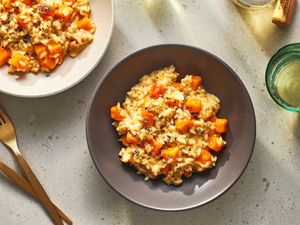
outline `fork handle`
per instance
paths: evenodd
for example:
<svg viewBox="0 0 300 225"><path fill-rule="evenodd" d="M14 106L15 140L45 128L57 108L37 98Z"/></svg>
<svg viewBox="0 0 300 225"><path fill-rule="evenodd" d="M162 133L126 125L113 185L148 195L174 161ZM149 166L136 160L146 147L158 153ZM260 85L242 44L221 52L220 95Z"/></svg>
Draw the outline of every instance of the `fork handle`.
<svg viewBox="0 0 300 225"><path fill-rule="evenodd" d="M11 168L5 164L1 162L0 163L0 170L16 184L26 192L37 200L39 200L38 196L36 194L33 190L30 184L28 181ZM72 225L73 223L73 221L63 212L56 206L54 205L55 206L57 211L61 218L65 220L68 224ZM52 204L54 204L53 202Z"/></svg>
<svg viewBox="0 0 300 225"><path fill-rule="evenodd" d="M32 170L24 158L21 154L16 154L17 161L24 172L33 189L38 197L40 201L45 208L48 212L52 219L55 223L57 225L63 225L63 223L57 212L56 208L55 208L46 192L40 183Z"/></svg>

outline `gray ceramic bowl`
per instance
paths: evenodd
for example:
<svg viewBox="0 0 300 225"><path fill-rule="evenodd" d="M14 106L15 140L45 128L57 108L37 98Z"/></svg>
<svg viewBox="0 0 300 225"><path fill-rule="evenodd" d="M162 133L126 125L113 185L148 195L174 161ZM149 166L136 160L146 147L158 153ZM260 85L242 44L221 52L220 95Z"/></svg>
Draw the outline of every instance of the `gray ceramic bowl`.
<svg viewBox="0 0 300 225"><path fill-rule="evenodd" d="M231 187L243 173L251 157L255 142L256 130L256 122L252 102L244 85L232 69L217 57L203 50L193 47L178 45L159 45L140 50L124 58L109 71L100 83L95 92L88 110L86 129L88 146L93 160L98 170L104 179L114 190L127 199L142 206L159 210L171 211L184 210L203 205L215 199ZM194 174L191 178L185 179L182 185L178 187L165 185L161 180L154 180L144 181L144 176L136 174L135 169L120 162L118 155L121 145L118 141L118 135L111 124L110 113L110 107L119 101L123 102L127 93L133 85L137 83L142 75L167 66L174 64L178 72L183 75L188 74L199 74L203 77L205 89L218 96L221 101L221 108L219 116L227 118L229 122L229 129L226 135L227 146L219 153L216 167L202 174Z"/></svg>

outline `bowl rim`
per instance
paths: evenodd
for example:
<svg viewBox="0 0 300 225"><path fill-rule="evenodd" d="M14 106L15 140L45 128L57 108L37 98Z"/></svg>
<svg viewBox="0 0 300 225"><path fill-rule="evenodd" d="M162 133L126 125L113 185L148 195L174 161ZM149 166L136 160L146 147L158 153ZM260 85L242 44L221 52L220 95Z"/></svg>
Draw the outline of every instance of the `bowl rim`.
<svg viewBox="0 0 300 225"><path fill-rule="evenodd" d="M242 81L232 68L226 63L218 57L211 53L206 50L193 46L189 45L177 44L159 44L157 45L152 45L132 52L128 54L122 58L108 70L99 82L93 93L90 101L87 108L86 124L85 128L86 132L86 138L89 151L93 162L98 172L106 183L117 193L125 199L132 203L145 208L157 211L171 212L175 212L184 211L192 209L203 206L217 199L231 189L241 177L245 171L248 166L253 154L255 145L256 135L256 119L255 112L251 98L249 93ZM148 50L162 47L181 47L188 48L203 52L209 55L224 65L231 73L240 85L245 92L246 96L250 103L250 110L252 111L253 121L254 119L253 129L254 129L251 149L248 160L243 168L237 177L225 187L219 193L207 200L202 202L183 207L169 208L158 207L150 206L142 202L140 202L130 198L122 193L113 186L103 174L97 164L95 155L92 149L90 135L91 131L90 127L89 122L91 115L91 110L97 94L102 85L109 76L113 70L129 58L135 55Z"/></svg>
<svg viewBox="0 0 300 225"><path fill-rule="evenodd" d="M116 18L116 8L114 0L109 0L111 3L111 8L112 6L111 13L111 21L112 19L111 25L109 29L109 34L105 48L104 48L102 53L99 57L95 64L91 67L89 71L85 72L87 73L79 79L65 87L59 90L43 94L18 94L0 89L0 93L2 93L11 96L23 98L28 99L41 98L53 96L64 92L70 89L78 84L82 81L89 75L93 72L96 67L97 67L104 56L110 44L114 30Z"/></svg>
<svg viewBox="0 0 300 225"><path fill-rule="evenodd" d="M300 107L294 107L288 106L284 100L280 101L273 95L267 78L271 76L270 68L271 70L271 64L275 62L277 57L283 55L288 54L288 52L284 52L284 50L292 46L298 46L300 49L300 42L294 42L296 43L291 43L284 46L279 49L273 54L268 63L266 68L265 75L265 83L269 94L275 103L284 109L289 111L292 112L300 112ZM300 59L300 56L299 57Z"/></svg>

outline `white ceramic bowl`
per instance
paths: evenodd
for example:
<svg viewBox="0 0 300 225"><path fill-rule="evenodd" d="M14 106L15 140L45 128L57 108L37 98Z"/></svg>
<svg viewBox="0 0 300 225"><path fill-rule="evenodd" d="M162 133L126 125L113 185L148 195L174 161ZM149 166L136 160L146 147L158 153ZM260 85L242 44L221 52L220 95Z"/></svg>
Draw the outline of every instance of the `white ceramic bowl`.
<svg viewBox="0 0 300 225"><path fill-rule="evenodd" d="M53 95L64 91L73 86L85 78L97 65L104 54L109 44L113 30L114 20L114 5L113 0L90 0L92 11L92 17L97 27L93 42L75 58L67 57L63 63L48 77L43 73L34 74L28 73L25 78L17 80L15 76L9 75L7 66L0 67L0 92L16 96L33 98L36 97L41 97Z"/></svg>

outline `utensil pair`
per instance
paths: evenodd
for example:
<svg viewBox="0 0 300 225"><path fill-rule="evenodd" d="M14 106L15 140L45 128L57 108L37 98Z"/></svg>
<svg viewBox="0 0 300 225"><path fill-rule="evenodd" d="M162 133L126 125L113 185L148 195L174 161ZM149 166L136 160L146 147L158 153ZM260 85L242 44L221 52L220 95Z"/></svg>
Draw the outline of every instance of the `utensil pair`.
<svg viewBox="0 0 300 225"><path fill-rule="evenodd" d="M14 155L25 175L27 180L21 176L16 172L3 163L0 163L0 170L4 173L23 189L34 197L38 199L47 211L53 221L57 225L63 225L62 219L63 219L70 224L73 222L60 210L52 203L49 197L32 170L22 155L18 148L17 144L17 140L15 130L11 121L7 115L1 107L0 109L0 141L8 147Z"/></svg>

